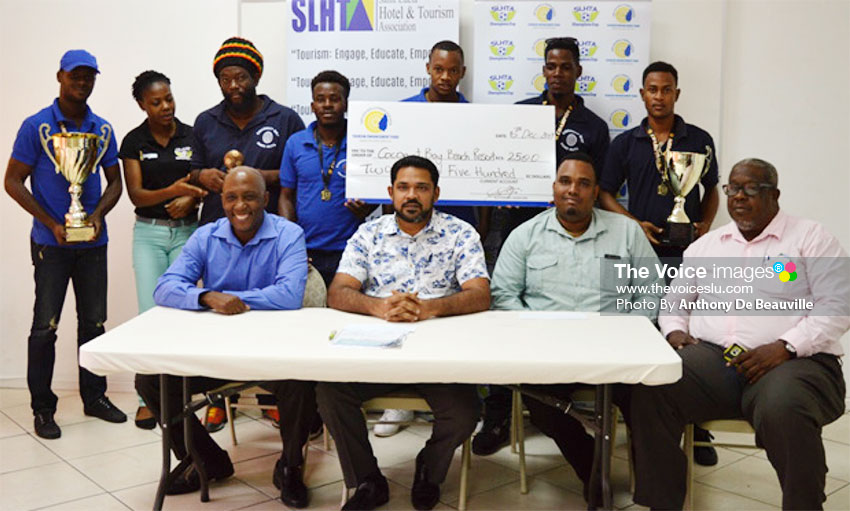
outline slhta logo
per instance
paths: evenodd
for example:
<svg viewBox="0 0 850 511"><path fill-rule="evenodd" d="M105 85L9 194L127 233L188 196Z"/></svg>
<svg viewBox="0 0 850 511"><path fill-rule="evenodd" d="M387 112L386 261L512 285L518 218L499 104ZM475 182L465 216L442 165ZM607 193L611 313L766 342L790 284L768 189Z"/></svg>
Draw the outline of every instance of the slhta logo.
<svg viewBox="0 0 850 511"><path fill-rule="evenodd" d="M314 32L344 31L374 31L375 11L375 2L367 0L292 0L291 5L293 15L292 24L294 32L301 32L305 31Z"/></svg>

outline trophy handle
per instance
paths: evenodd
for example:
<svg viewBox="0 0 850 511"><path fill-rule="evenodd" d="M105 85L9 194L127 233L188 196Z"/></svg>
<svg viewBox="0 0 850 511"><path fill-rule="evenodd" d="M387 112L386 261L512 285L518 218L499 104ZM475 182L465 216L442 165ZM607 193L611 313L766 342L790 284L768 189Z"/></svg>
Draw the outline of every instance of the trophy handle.
<svg viewBox="0 0 850 511"><path fill-rule="evenodd" d="M705 167L703 170L702 175L704 176L709 170L712 162L713 154L712 150L710 146L706 145L705 147L707 152L707 157Z"/></svg>
<svg viewBox="0 0 850 511"><path fill-rule="evenodd" d="M55 172L60 173L60 167L58 163L54 157L49 149L47 144L50 139L50 127L48 123L43 123L39 126L38 131L39 139L46 154L52 163L54 164Z"/></svg>
<svg viewBox="0 0 850 511"><path fill-rule="evenodd" d="M98 166L108 147L111 138L112 132L111 127L107 124L103 124L101 127L101 135L98 139L98 144L101 145L101 149L99 153L94 162L92 169L92 173L96 173Z"/></svg>

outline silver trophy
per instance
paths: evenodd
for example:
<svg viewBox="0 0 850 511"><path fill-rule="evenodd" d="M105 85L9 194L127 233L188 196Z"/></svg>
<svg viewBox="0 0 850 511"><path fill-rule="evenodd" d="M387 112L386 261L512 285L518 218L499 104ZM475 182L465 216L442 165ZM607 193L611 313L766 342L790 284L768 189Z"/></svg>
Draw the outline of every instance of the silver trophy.
<svg viewBox="0 0 850 511"><path fill-rule="evenodd" d="M695 236L694 228L691 221L685 211L685 198L693 189L710 168L712 156L711 146L706 146L706 154L690 152L671 151L665 156L664 165L669 184L675 196L673 209L667 220L667 225L662 236L661 244L665 246L673 246L686 247L694 240Z"/></svg>

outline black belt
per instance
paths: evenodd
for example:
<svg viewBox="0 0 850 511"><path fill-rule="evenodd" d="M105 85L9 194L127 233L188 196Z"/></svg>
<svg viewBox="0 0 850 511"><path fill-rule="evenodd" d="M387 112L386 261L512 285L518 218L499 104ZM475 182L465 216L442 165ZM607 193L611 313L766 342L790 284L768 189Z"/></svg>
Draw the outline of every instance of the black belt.
<svg viewBox="0 0 850 511"><path fill-rule="evenodd" d="M136 221L139 222L154 225L165 226L173 228L197 224L197 218L167 219L149 218L136 215Z"/></svg>

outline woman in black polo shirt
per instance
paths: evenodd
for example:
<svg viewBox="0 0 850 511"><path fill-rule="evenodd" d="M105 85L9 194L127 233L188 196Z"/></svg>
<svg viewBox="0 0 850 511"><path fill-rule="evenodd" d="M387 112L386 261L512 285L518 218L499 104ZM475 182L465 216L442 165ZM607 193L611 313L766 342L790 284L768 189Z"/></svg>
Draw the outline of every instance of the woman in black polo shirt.
<svg viewBox="0 0 850 511"><path fill-rule="evenodd" d="M125 136L119 152L123 164L125 179L129 196L135 207L136 218L133 242L133 263L136 280L139 314L154 306L153 293L157 280L178 256L183 246L197 226L197 204L207 192L188 183L193 141L192 127L182 123L175 117L175 102L170 89L170 79L157 71L145 71L135 78L132 88L132 93L139 106L147 115L147 119ZM152 414L141 400L136 417L136 426L151 430L157 424Z"/></svg>

